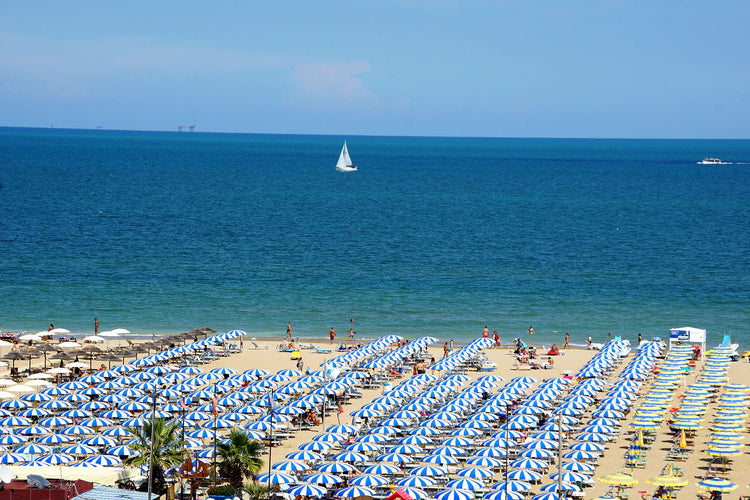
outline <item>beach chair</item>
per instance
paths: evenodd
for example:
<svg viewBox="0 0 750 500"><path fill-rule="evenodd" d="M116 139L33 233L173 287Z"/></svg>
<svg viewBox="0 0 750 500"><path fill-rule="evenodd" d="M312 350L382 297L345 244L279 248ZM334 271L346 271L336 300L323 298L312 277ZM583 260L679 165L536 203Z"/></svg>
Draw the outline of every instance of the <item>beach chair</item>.
<svg viewBox="0 0 750 500"><path fill-rule="evenodd" d="M533 368L527 363L522 363L517 361L513 363L512 371L513 370L530 370Z"/></svg>

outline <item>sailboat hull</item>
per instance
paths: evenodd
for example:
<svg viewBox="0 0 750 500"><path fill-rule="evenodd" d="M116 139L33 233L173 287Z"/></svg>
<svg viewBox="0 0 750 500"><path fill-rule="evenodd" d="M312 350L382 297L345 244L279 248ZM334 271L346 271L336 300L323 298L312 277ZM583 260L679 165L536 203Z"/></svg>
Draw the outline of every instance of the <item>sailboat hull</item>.
<svg viewBox="0 0 750 500"><path fill-rule="evenodd" d="M356 171L358 170L356 166L338 166L337 165L336 170L342 172Z"/></svg>

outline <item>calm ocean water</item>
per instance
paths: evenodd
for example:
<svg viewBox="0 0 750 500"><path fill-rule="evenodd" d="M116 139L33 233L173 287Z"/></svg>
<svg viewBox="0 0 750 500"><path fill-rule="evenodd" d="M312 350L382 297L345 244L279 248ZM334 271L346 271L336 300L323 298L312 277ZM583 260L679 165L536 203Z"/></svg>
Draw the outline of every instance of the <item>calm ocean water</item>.
<svg viewBox="0 0 750 500"><path fill-rule="evenodd" d="M538 340L560 341L566 330L580 344L590 332L596 342L606 340L608 331L628 337L664 335L670 327L693 326L709 329L709 344L717 343L724 331L750 348L750 163L750 141L577 140L379 137L348 137L349 150L360 172L342 174L333 170L344 137L52 130L0 128L0 321L2 330L43 330L50 323L78 332L91 332L97 316L103 330L122 327L138 333L173 333L207 325L219 331L237 327L257 335L284 335L287 321L292 321L295 335L323 338L332 325L343 338L351 316L359 336L431 334L445 340L475 338L486 325L507 340L534 326ZM696 165L706 155L737 163L718 166Z"/></svg>

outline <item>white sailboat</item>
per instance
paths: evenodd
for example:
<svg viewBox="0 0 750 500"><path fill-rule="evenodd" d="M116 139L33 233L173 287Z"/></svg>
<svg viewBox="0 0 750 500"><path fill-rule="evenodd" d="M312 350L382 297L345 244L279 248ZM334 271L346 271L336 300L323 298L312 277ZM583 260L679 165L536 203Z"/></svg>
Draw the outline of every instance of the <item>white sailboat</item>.
<svg viewBox="0 0 750 500"><path fill-rule="evenodd" d="M357 167L353 165L352 161L349 155L346 143L345 141L336 165L336 170L342 172L357 171Z"/></svg>

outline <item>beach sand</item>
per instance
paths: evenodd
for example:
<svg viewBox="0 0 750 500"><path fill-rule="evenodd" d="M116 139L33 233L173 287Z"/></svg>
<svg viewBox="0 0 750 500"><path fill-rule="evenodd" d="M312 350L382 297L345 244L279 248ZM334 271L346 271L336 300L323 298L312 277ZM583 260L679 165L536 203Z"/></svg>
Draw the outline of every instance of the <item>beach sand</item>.
<svg viewBox="0 0 750 500"><path fill-rule="evenodd" d="M298 361L291 359L293 353L276 350L281 340L243 340L243 351L201 366L206 371L219 367L228 367L241 371L253 368L261 368L273 373L286 368L295 368ZM575 373L597 352L583 349L569 349L555 359L554 368L546 370L513 370L514 355L508 347L485 349L485 353L498 367L492 372L466 372L473 379L489 373L508 379L524 375L534 377L540 380L561 376L567 369ZM623 422L618 437L609 443L607 448L599 460L594 476L595 484L584 490L586 499L603 495L611 486L595 479L619 471L631 473L631 469L626 466L625 453L632 438L627 424L631 421L632 415ZM667 463L664 458L674 439L666 423L662 423L657 437L647 454L646 467L632 471L639 484L623 491L629 498L641 498L640 490L652 495L657 488L647 483L647 479L658 475ZM705 416L704 428L697 432L694 440L695 450L685 462L673 462L684 471L684 477L689 480L689 484L673 494L673 498L693 498L700 490L695 485L706 473L710 457L704 452L709 432L708 427L716 405ZM324 425L297 431L292 438L284 440L281 445L272 449L272 463L284 460L285 455L298 449L300 444L310 441L315 434L323 431ZM315 345L321 348L334 348L331 353L319 352L315 349L304 348L300 350L305 366L313 370L320 369L325 362L341 354L335 350L339 343L331 345L327 341L315 340ZM742 455L733 459L726 478L741 486L733 495L742 495L750 477L750 460L744 450ZM382 394L382 388L369 390L362 389L363 397L351 400L344 408L344 414L340 416L341 423L352 423L350 413ZM750 381L750 364L741 361L730 364L729 377L732 382ZM548 473L557 472L554 464L539 484L535 484L532 493L537 494L541 485L551 483ZM443 356L442 344L438 343L428 350L438 360ZM325 428L338 423L335 413L331 413L325 421ZM678 396L684 389L684 384L674 392L673 406L679 406ZM500 480L500 474L496 474L493 481L487 479L487 485ZM694 374L687 377L687 383L694 382ZM582 421L590 419L588 411ZM645 383L640 394L648 387ZM698 362L695 373L701 368ZM269 466L266 462L263 472ZM303 345L311 344L306 340Z"/></svg>

